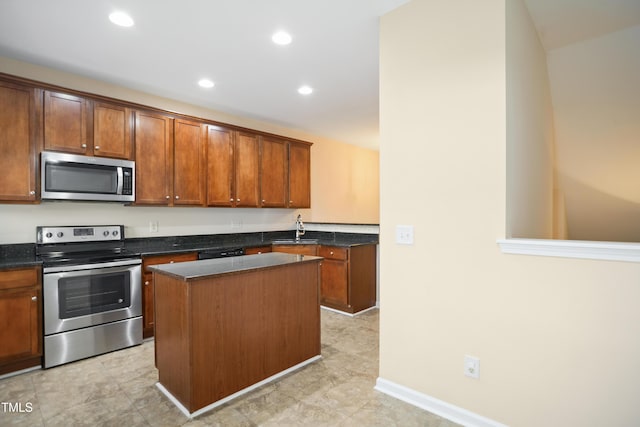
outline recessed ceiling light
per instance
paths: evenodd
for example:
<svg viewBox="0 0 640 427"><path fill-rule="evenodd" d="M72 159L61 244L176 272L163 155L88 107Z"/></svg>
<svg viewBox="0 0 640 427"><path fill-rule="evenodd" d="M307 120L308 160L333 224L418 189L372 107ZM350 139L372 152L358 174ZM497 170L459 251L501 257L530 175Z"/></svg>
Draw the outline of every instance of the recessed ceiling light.
<svg viewBox="0 0 640 427"><path fill-rule="evenodd" d="M275 43L279 45L287 45L291 43L292 41L292 36L288 33L284 31L278 31L272 35L272 41Z"/></svg>
<svg viewBox="0 0 640 427"><path fill-rule="evenodd" d="M118 11L110 14L109 17L110 21L115 24L121 26L126 27L130 27L134 25L134 22L132 18L127 14L123 12Z"/></svg>
<svg viewBox="0 0 640 427"><path fill-rule="evenodd" d="M298 89L298 93L302 94L303 95L308 95L312 93L313 92L313 88L309 87L311 86L303 85Z"/></svg>
<svg viewBox="0 0 640 427"><path fill-rule="evenodd" d="M214 83L214 82L208 79L202 79L198 81L198 85L204 88L213 88L215 84Z"/></svg>

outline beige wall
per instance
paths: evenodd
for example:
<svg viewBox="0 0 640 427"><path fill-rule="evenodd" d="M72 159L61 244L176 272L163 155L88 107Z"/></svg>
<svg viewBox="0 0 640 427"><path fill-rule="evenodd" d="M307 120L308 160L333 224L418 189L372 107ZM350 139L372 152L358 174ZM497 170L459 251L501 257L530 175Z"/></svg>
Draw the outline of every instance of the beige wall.
<svg viewBox="0 0 640 427"><path fill-rule="evenodd" d="M554 164L555 149L554 144L553 113L546 60L546 53L539 40L536 29L524 4L519 1L508 1L507 5L506 34L506 56L507 168L507 237L553 239L554 208L553 210Z"/></svg>
<svg viewBox="0 0 640 427"><path fill-rule="evenodd" d="M557 163L559 183L565 195L569 237L578 240L592 240L640 242L640 222L636 220L640 215L640 119L640 26L636 26L548 51L548 61L555 116L558 159Z"/></svg>
<svg viewBox="0 0 640 427"><path fill-rule="evenodd" d="M125 207L120 205L87 203L56 203L46 202L39 205L0 205L0 244L33 242L35 238L35 226L42 225L100 223L121 223L127 226L126 232L129 237L259 231L293 229L296 216L300 213L305 221L351 223L379 223L378 152L267 123L230 115L200 107L132 90L119 86L6 58L0 56L0 72L19 76L68 88L111 97L177 112L278 134L313 142L311 172L312 209L294 210L278 209L171 208L153 207ZM158 233L149 233L149 221L159 221Z"/></svg>
<svg viewBox="0 0 640 427"><path fill-rule="evenodd" d="M380 284L381 288L380 377L456 406L511 426L571 426L636 425L640 417L637 397L640 392L640 370L633 368L640 357L640 310L636 309L640 296L640 264L501 254L495 239L505 238L506 206L506 15L515 12L502 0L479 1L473 0L415 0L381 18L381 209ZM395 244L394 233L396 224L414 224L416 242L412 247ZM480 357L480 378L476 380L463 376L463 355Z"/></svg>

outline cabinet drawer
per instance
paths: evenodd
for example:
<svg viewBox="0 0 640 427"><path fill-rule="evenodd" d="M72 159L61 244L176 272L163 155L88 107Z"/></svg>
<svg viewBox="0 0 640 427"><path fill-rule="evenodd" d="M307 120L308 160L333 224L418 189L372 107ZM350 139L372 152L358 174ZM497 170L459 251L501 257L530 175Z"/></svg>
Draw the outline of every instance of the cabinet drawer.
<svg viewBox="0 0 640 427"><path fill-rule="evenodd" d="M271 246L263 246L259 247L245 248L245 255L259 254L271 252L272 250Z"/></svg>
<svg viewBox="0 0 640 427"><path fill-rule="evenodd" d="M39 268L26 268L24 269L8 270L0 271L0 290L33 286L39 283L38 276L39 272Z"/></svg>
<svg viewBox="0 0 640 427"><path fill-rule="evenodd" d="M315 256L317 253L317 245L313 244L301 244L297 245L273 245L272 248L273 252L280 252L294 254L307 255L311 255Z"/></svg>
<svg viewBox="0 0 640 427"><path fill-rule="evenodd" d="M187 253L173 254L143 257L143 271L149 272L148 267L152 265L164 264L175 263L181 262L194 261L198 259L198 254L195 252L191 252Z"/></svg>
<svg viewBox="0 0 640 427"><path fill-rule="evenodd" d="M348 248L339 247L331 246L320 246L318 255L325 258L329 259L342 260L348 260Z"/></svg>

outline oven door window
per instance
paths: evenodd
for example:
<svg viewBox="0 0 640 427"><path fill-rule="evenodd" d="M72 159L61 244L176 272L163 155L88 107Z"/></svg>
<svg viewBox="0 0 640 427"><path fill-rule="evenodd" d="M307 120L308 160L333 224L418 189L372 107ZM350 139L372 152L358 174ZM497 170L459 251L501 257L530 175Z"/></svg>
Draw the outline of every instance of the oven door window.
<svg viewBox="0 0 640 427"><path fill-rule="evenodd" d="M66 319L130 307L130 271L118 272L60 278L58 282L59 319Z"/></svg>

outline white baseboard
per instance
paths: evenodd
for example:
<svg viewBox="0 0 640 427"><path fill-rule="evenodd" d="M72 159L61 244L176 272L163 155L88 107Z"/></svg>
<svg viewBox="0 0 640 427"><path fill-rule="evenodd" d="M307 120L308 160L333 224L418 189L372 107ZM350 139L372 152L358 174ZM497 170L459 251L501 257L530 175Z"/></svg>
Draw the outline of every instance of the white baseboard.
<svg viewBox="0 0 640 427"><path fill-rule="evenodd" d="M403 386L382 378L378 377L375 388L376 390L447 419L467 427L507 427L506 425L492 420L462 408L418 392L407 387Z"/></svg>
<svg viewBox="0 0 640 427"><path fill-rule="evenodd" d="M320 307L325 310L333 312L350 317L354 317L369 311L374 310L379 308L379 306L377 305L368 308L355 313L350 313L339 310L329 307L321 305Z"/></svg>

